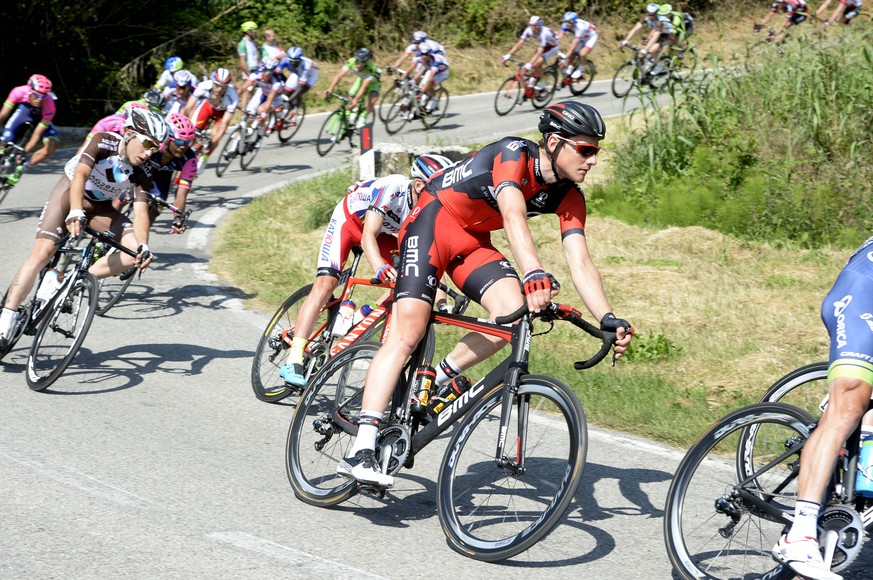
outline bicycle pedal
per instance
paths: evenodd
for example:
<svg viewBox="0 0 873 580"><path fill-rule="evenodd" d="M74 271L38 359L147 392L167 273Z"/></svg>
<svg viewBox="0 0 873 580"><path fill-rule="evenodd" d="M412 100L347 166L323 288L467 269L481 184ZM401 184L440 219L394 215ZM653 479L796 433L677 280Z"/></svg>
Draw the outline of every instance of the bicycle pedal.
<svg viewBox="0 0 873 580"><path fill-rule="evenodd" d="M386 488L371 484L365 484L358 482L356 485L356 491L361 492L376 496L380 499L385 498Z"/></svg>

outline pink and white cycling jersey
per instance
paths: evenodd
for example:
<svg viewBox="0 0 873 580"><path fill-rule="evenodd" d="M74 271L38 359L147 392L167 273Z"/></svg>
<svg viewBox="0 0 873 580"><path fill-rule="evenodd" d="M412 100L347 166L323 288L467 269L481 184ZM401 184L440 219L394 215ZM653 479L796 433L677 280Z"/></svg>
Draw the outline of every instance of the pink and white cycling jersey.
<svg viewBox="0 0 873 580"><path fill-rule="evenodd" d="M544 52L548 52L549 50L558 46L558 39L553 29L542 25L539 35L535 34L531 26L527 26L523 32L520 38L523 41L529 38L538 40L540 46L544 48Z"/></svg>
<svg viewBox="0 0 873 580"><path fill-rule="evenodd" d="M284 78L271 72L259 70L249 75L248 80L252 82L255 89L259 89L264 93L268 93L273 90L277 91L281 90L284 84Z"/></svg>
<svg viewBox="0 0 873 580"><path fill-rule="evenodd" d="M229 84L225 93L221 99L217 101L211 97L211 93L214 83L211 79L199 83L193 93L193 96L199 100L207 100L214 110L223 111L230 113L234 112L239 101L239 97L235 87Z"/></svg>
<svg viewBox="0 0 873 580"><path fill-rule="evenodd" d="M383 219L383 223L380 233L385 233L397 235L403 222L411 210L411 205L409 201L411 179L404 175L394 174L379 179L357 182L349 187L346 195L341 205L349 217L355 217L363 223L367 211L371 210L379 214Z"/></svg>
<svg viewBox="0 0 873 580"><path fill-rule="evenodd" d="M89 135L93 136L95 134L99 132L123 133L123 124L125 120L124 115L112 114L101 119L95 123L90 132Z"/></svg>
<svg viewBox="0 0 873 580"><path fill-rule="evenodd" d="M18 105L24 103L29 104L30 94L33 91L29 85L23 85L13 88L10 92L5 102L8 105L13 108ZM40 124L47 126L52 122L57 110L56 108L54 95L50 94L51 98L46 98L42 100L42 116Z"/></svg>

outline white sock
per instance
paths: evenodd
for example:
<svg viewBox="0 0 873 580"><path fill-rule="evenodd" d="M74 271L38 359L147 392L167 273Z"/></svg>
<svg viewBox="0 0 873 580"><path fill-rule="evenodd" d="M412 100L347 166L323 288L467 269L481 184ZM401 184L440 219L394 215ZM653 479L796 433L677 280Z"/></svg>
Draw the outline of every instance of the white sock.
<svg viewBox="0 0 873 580"><path fill-rule="evenodd" d="M5 337L10 334L17 318L17 310L12 310L4 307L0 313L0 337Z"/></svg>
<svg viewBox="0 0 873 580"><path fill-rule="evenodd" d="M460 374L463 370L448 355L437 365L436 372L436 384L441 385L449 381Z"/></svg>
<svg viewBox="0 0 873 580"><path fill-rule="evenodd" d="M353 457L358 451L368 449L374 451L379 428L383 414L380 412L368 410L362 410L361 415L361 420L358 431L358 435L352 447L346 457Z"/></svg>
<svg viewBox="0 0 873 580"><path fill-rule="evenodd" d="M817 520L821 507L818 503L800 500L796 502L794 522L787 535L787 541L797 541L807 537L817 538Z"/></svg>

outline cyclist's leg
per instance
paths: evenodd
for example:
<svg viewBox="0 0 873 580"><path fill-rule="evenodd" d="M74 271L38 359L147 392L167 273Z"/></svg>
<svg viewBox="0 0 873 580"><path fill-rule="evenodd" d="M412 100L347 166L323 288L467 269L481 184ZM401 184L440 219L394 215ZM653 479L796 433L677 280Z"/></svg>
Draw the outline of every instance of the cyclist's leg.
<svg viewBox="0 0 873 580"><path fill-rule="evenodd" d="M94 217L90 221L91 227L98 231L112 231L125 247L134 251L138 248L132 222L112 206L110 202L103 202L95 205L92 211ZM98 280L123 272L134 265L134 258L120 252L112 252L100 258L88 269Z"/></svg>
<svg viewBox="0 0 873 580"><path fill-rule="evenodd" d="M32 155L28 165L34 166L51 158L58 148L58 142L59 134L53 124L49 126L42 138L42 142L43 146L35 151Z"/></svg>
<svg viewBox="0 0 873 580"><path fill-rule="evenodd" d="M212 127L212 137L208 154L211 154L215 149L222 138L231 122L233 114L234 113L225 111L215 121Z"/></svg>

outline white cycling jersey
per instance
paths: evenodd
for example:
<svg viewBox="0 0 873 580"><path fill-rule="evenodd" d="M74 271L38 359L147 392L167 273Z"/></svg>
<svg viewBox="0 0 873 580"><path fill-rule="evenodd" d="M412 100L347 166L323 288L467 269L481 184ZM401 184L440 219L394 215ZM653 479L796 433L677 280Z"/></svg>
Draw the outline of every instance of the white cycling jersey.
<svg viewBox="0 0 873 580"><path fill-rule="evenodd" d="M227 86L227 90L219 101L212 98L211 92L215 83L210 79L199 83L193 93L193 96L199 100L207 100L214 110L222 111L226 111L230 113L234 112L239 101L239 97L236 89L232 84Z"/></svg>
<svg viewBox="0 0 873 580"><path fill-rule="evenodd" d="M558 46L558 41L556 33L550 28L542 25L539 35L535 34L531 26L527 26L523 32L520 38L523 42L524 41L530 38L538 41L540 47L543 47L545 53Z"/></svg>

